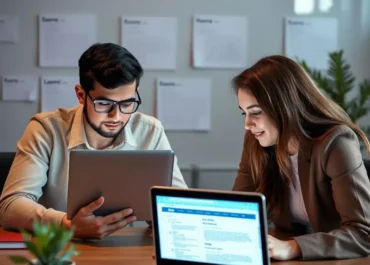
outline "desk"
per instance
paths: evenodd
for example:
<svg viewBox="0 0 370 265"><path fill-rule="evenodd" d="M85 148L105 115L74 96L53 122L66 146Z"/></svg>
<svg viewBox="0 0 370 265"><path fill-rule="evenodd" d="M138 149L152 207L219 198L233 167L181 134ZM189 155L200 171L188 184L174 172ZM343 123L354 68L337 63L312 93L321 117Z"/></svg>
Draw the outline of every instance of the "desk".
<svg viewBox="0 0 370 265"><path fill-rule="evenodd" d="M76 249L80 252L79 256L73 257L77 265L155 265L155 261L151 258L154 251L152 241L151 230L141 227L129 227L119 231L112 235L101 240L91 241L76 241ZM368 258L364 258L349 260L321 261L300 262L296 261L280 262L273 262L273 264L280 265L363 265L370 264L370 257ZM24 255L30 257L27 250L0 250L0 265L15 265L8 258L9 255Z"/></svg>

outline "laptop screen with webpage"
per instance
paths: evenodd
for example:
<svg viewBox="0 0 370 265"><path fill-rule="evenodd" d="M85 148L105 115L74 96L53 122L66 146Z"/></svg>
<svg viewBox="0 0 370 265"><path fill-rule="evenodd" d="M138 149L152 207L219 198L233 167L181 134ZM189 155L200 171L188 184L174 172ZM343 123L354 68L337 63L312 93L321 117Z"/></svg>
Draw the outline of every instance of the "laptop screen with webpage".
<svg viewBox="0 0 370 265"><path fill-rule="evenodd" d="M252 202L229 200L214 198L194 198L165 195L155 195L156 213L156 229L158 229L158 241L161 259L176 261L194 262L208 264L244 264L263 265L265 258L264 247L262 243L264 233L261 233L261 216L260 212L261 208L258 202Z"/></svg>

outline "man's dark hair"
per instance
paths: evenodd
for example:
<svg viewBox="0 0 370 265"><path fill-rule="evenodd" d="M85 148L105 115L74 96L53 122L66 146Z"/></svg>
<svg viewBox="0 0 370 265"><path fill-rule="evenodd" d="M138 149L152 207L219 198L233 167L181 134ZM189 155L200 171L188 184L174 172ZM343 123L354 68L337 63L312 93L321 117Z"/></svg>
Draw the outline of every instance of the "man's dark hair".
<svg viewBox="0 0 370 265"><path fill-rule="evenodd" d="M96 43L87 49L81 56L78 62L79 66L79 72L80 84L85 91L88 92L94 89L94 81L96 81L104 87L108 89L114 89L119 86L131 84L136 80L136 87L138 87L140 79L143 74L143 69L138 61L128 50L121 46L113 43Z"/></svg>

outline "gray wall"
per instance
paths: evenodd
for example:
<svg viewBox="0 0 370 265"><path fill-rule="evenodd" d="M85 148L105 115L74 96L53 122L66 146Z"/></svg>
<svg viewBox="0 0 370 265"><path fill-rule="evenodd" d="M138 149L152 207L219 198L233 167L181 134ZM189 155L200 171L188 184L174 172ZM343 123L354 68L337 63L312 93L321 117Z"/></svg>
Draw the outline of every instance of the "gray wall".
<svg viewBox="0 0 370 265"><path fill-rule="evenodd" d="M214 14L247 15L249 24L248 45L248 65L261 57L272 54L281 54L283 49L283 17L294 15L294 0L115 0L31 0L0 0L0 14L16 14L19 18L19 41L15 44L0 44L0 75L77 75L77 68L63 69L38 68L37 64L38 45L37 16L42 12L65 13L91 12L97 14L98 42L119 42L119 19L121 15L177 16L178 20L178 59L176 71L146 71L141 84L142 98L144 103L140 111L153 115L154 104L155 80L157 76L211 77L213 82L211 131L207 133L187 132L168 132L169 139L179 159L179 164L184 170L184 175L188 175L191 164L197 164L200 168L201 174L200 186L224 189L230 189L239 162L243 137L243 119L237 107L237 100L230 87L229 81L240 70L194 70L189 65L190 53L191 20L193 14ZM333 7L327 12L322 12L317 9L310 16L331 16L339 19L339 45L343 48L357 78L370 77L370 0L333 0ZM39 111L36 103L0 102L0 151L14 151L18 140L22 133L31 115Z"/></svg>

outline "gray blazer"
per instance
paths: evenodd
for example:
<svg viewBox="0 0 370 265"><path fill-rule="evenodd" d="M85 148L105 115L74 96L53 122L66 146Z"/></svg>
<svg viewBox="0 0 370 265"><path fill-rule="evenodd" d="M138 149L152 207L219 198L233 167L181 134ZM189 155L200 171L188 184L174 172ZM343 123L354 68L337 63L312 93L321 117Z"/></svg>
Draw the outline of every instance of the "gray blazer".
<svg viewBox="0 0 370 265"><path fill-rule="evenodd" d="M353 258L370 255L370 182L363 162L358 138L352 129L346 126L338 126L321 141L300 147L298 158L298 168L304 202L311 226L309 227L292 223L289 206L289 194L285 194L284 208L276 219L272 221L276 229L290 232L295 234L294 238L301 248L303 260ZM233 187L234 191L255 191L246 163L246 158L248 154L248 146L244 146L239 171Z"/></svg>

